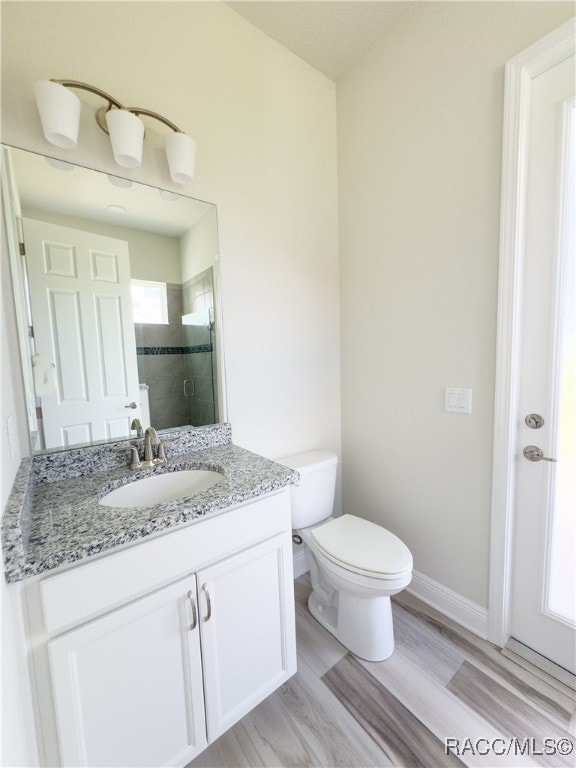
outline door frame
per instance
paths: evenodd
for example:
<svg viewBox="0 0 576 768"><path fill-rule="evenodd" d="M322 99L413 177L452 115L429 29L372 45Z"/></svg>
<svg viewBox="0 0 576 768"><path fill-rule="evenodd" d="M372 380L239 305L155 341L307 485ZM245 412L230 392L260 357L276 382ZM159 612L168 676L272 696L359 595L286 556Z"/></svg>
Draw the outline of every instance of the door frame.
<svg viewBox="0 0 576 768"><path fill-rule="evenodd" d="M575 52L574 19L571 19L506 63L505 80L500 239L497 341L493 452L488 632L488 639L502 648L511 637L511 584L517 473L516 462L518 451L517 428L517 411L520 376L520 364L523 278L524 270L526 182L532 80Z"/></svg>

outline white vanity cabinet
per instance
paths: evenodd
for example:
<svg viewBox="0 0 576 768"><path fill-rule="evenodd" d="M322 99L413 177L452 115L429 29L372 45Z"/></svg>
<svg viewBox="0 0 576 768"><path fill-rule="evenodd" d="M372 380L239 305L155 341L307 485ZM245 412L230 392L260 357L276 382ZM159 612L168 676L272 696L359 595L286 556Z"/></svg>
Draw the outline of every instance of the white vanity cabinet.
<svg viewBox="0 0 576 768"><path fill-rule="evenodd" d="M287 489L166 535L40 580L30 592L30 612L38 627L35 654L46 765L71 766L183 766L292 675L296 671L289 493ZM127 579L114 586L124 572ZM43 611L40 625L38 613L39 603Z"/></svg>
<svg viewBox="0 0 576 768"><path fill-rule="evenodd" d="M293 579L291 574L285 579L284 564L291 561L291 537L278 536L197 573L200 610L200 629L206 702L206 718L208 739L211 743L286 680L287 665L295 672L295 659L291 659L290 642L295 626L287 624L287 619L294 616L287 606L293 606Z"/></svg>
<svg viewBox="0 0 576 768"><path fill-rule="evenodd" d="M189 631L190 621L185 605L187 592L196 592L195 577L191 576L56 638L47 644L62 765L68 766L183 766L207 745L206 737L199 633Z"/></svg>

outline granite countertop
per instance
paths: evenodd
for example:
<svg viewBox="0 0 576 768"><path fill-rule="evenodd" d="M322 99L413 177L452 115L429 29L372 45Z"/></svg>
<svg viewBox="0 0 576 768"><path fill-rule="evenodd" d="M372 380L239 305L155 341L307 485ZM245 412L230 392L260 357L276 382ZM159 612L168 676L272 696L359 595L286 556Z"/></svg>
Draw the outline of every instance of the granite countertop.
<svg viewBox="0 0 576 768"><path fill-rule="evenodd" d="M132 471L124 467L74 477L34 483L34 460L28 458L22 462L2 523L2 537L6 581L12 582L48 571L64 564L71 564L89 557L181 525L201 522L202 518L294 483L299 477L297 472L230 443L168 455L167 464L151 469ZM116 508L100 505L98 500L116 487L153 475L193 468L215 470L223 474L223 479L211 487L190 497L146 507Z"/></svg>

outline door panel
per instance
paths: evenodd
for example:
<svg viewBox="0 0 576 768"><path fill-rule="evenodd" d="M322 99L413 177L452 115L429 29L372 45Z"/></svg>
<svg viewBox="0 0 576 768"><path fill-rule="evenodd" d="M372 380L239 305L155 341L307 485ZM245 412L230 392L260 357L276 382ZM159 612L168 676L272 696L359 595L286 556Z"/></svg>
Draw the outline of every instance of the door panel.
<svg viewBox="0 0 576 768"><path fill-rule="evenodd" d="M565 310L574 304L574 246L570 223L574 181L572 163L574 138L570 130L574 105L574 55L543 72L533 81L531 96L530 128L526 183L526 222L518 429L518 455L512 584L512 637L574 674L576 661L574 611L571 620L550 608L551 588L560 584L568 601L573 603L575 577L574 522L576 511L574 504L565 504L563 528L559 528L562 499L574 499L576 479L574 444L574 405L576 390L566 384L574 378L574 339L573 314ZM558 546L558 530L563 530L564 550ZM530 414L538 414L542 420L528 418ZM560 354L562 348L570 354Z"/></svg>
<svg viewBox="0 0 576 768"><path fill-rule="evenodd" d="M85 442L129 435L131 419L139 416L140 400L130 286L130 270L128 244L124 241L29 219L23 219L36 349L45 365L53 366L55 390L42 392L41 402L46 448L68 445L80 434ZM130 402L137 403L137 409L126 409Z"/></svg>
<svg viewBox="0 0 576 768"><path fill-rule="evenodd" d="M61 404L71 404L77 402L87 402L89 397L86 375L86 364L82 331L80 300L80 292L72 292L47 288L48 320L55 365L58 399Z"/></svg>
<svg viewBox="0 0 576 768"><path fill-rule="evenodd" d="M121 297L117 296L111 296L94 295L96 318L96 324L98 331L99 356L101 363L101 371L102 393L104 398L111 398L118 396L126 398L129 392L129 385L127 381L127 372L124 363L126 352L124 348Z"/></svg>
<svg viewBox="0 0 576 768"><path fill-rule="evenodd" d="M48 644L58 735L63 766L136 767L183 766L206 746L199 636L198 628L192 631L187 593L195 594L195 576L191 576L56 638Z"/></svg>
<svg viewBox="0 0 576 768"><path fill-rule="evenodd" d="M286 558L291 559L291 540L284 534L242 552L198 573L199 602L202 608L200 623L203 653L203 663L206 697L206 715L208 736L210 743L223 733L296 671L292 569L285 566Z"/></svg>

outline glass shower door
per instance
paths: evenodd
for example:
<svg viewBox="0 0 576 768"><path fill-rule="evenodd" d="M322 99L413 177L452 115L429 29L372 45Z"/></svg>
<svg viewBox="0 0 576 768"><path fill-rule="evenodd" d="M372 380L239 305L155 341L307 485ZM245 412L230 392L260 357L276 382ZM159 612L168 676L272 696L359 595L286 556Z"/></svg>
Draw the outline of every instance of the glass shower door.
<svg viewBox="0 0 576 768"><path fill-rule="evenodd" d="M213 325L210 308L183 316L184 350L185 348L184 363L185 377L183 385L183 393L187 403L189 423L193 426L199 426L216 423L216 418L213 355L214 348L213 341Z"/></svg>

